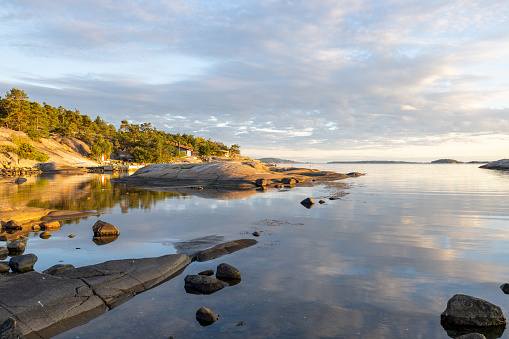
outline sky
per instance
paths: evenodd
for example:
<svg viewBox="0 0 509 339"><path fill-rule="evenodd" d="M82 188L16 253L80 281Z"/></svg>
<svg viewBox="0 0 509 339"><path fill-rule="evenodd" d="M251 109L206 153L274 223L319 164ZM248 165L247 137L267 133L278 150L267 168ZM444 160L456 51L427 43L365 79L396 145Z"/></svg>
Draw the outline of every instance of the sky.
<svg viewBox="0 0 509 339"><path fill-rule="evenodd" d="M277 157L294 160L323 162L328 161L383 160L424 161L449 158L463 161L509 159L509 0L286 0L233 1L137 0L3 0L0 11L0 96L14 87L24 90L32 101L78 110L94 119L97 115L118 127L124 118L134 124L149 122L160 131L191 134L227 144L239 144L243 155L254 157Z"/></svg>

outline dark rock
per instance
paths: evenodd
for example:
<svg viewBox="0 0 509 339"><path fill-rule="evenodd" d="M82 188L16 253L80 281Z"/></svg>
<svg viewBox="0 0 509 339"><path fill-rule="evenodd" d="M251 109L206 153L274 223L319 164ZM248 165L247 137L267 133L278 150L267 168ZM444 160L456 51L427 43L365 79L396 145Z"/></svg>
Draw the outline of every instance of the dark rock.
<svg viewBox="0 0 509 339"><path fill-rule="evenodd" d="M208 270L203 271L199 273L198 274L198 275L211 276L214 274L214 270L210 269Z"/></svg>
<svg viewBox="0 0 509 339"><path fill-rule="evenodd" d="M351 173L347 173L346 175L351 177L355 177L362 176L363 174L359 172L349 172Z"/></svg>
<svg viewBox="0 0 509 339"><path fill-rule="evenodd" d="M117 227L104 221L98 220L94 225L93 227L94 237L108 236L119 235L120 233Z"/></svg>
<svg viewBox="0 0 509 339"><path fill-rule="evenodd" d="M22 230L22 225L18 222L14 220L9 220L11 221L6 222L4 226L6 230Z"/></svg>
<svg viewBox="0 0 509 339"><path fill-rule="evenodd" d="M5 339L23 339L25 338L20 329L15 319L11 317L9 317L0 327L0 338Z"/></svg>
<svg viewBox="0 0 509 339"><path fill-rule="evenodd" d="M478 333L468 333L470 334L465 334L458 337L455 339L485 339L487 338L483 335Z"/></svg>
<svg viewBox="0 0 509 339"><path fill-rule="evenodd" d="M12 271L16 273L23 273L28 272L33 270L33 266L34 266L38 259L36 255L34 254L25 254L27 255L16 256L11 258L9 262L9 265Z"/></svg>
<svg viewBox="0 0 509 339"><path fill-rule="evenodd" d="M9 272L10 269L9 262L0 262L0 273L5 273Z"/></svg>
<svg viewBox="0 0 509 339"><path fill-rule="evenodd" d="M197 294L210 294L222 289L229 284L225 282L212 277L201 275L187 275L185 279L185 288L188 293Z"/></svg>
<svg viewBox="0 0 509 339"><path fill-rule="evenodd" d="M31 228L32 231L36 232L40 231L41 227L38 225L33 225Z"/></svg>
<svg viewBox="0 0 509 339"><path fill-rule="evenodd" d="M20 255L24 253L26 247L25 243L19 241L15 241L8 244L7 246L9 254L10 255Z"/></svg>
<svg viewBox="0 0 509 339"><path fill-rule="evenodd" d="M99 246L108 244L118 239L118 235L114 235L110 236L107 236L93 237L93 239L92 239L95 244Z"/></svg>
<svg viewBox="0 0 509 339"><path fill-rule="evenodd" d="M27 180L27 179L22 177L18 177L20 178L15 179L14 183L20 185L18 184L22 184L28 181Z"/></svg>
<svg viewBox="0 0 509 339"><path fill-rule="evenodd" d="M293 178L284 178L280 180L282 184L292 185L297 183L297 181Z"/></svg>
<svg viewBox="0 0 509 339"><path fill-rule="evenodd" d="M259 187L263 187L269 184L270 182L268 180L264 179L256 179L255 184Z"/></svg>
<svg viewBox="0 0 509 339"><path fill-rule="evenodd" d="M58 231L61 225L59 221L46 221L39 224L40 228L44 231Z"/></svg>
<svg viewBox="0 0 509 339"><path fill-rule="evenodd" d="M282 184L277 184L273 187L278 188L284 188L284 185Z"/></svg>
<svg viewBox="0 0 509 339"><path fill-rule="evenodd" d="M446 310L441 315L441 323L443 327L474 326L479 327L492 326L500 326L506 324L506 320L500 308L484 300L467 295L457 294L448 301Z"/></svg>
<svg viewBox="0 0 509 339"><path fill-rule="evenodd" d="M71 234L67 237L70 238L74 238L75 236L75 234Z"/></svg>
<svg viewBox="0 0 509 339"><path fill-rule="evenodd" d="M237 326L241 326L245 325L246 322L244 321L240 321L235 325Z"/></svg>
<svg viewBox="0 0 509 339"><path fill-rule="evenodd" d="M41 237L39 238L46 239L47 239L51 237L51 233L49 232L42 232L39 236Z"/></svg>
<svg viewBox="0 0 509 339"><path fill-rule="evenodd" d="M3 246L1 247L0 248L0 260L3 260L7 258L9 254L9 251L7 247Z"/></svg>
<svg viewBox="0 0 509 339"><path fill-rule="evenodd" d="M202 326L206 326L210 325L216 321L217 321L219 316L213 311L207 308L203 307L199 308L196 313L196 318L200 324Z"/></svg>
<svg viewBox="0 0 509 339"><path fill-rule="evenodd" d="M213 247L199 252L193 255L193 259L199 262L202 262L214 259L237 251L254 245L258 242L253 239L239 239L241 240L233 241L217 245Z"/></svg>
<svg viewBox="0 0 509 339"><path fill-rule="evenodd" d="M233 280L240 280L241 278L241 273L235 267L225 263L222 263L217 266L216 274L216 278L220 280L227 281L227 282Z"/></svg>
<svg viewBox="0 0 509 339"><path fill-rule="evenodd" d="M500 286L500 287L502 291L506 294L509 294L509 283L506 283Z"/></svg>
<svg viewBox="0 0 509 339"><path fill-rule="evenodd" d="M319 200L319 204L323 204L326 202L323 200Z"/></svg>
<svg viewBox="0 0 509 339"><path fill-rule="evenodd" d="M252 235L257 237L260 236L260 232L258 231L256 231L252 233Z"/></svg>
<svg viewBox="0 0 509 339"><path fill-rule="evenodd" d="M304 207L308 208L308 209L312 207L314 204L315 203L313 199L308 197L309 198L304 199L301 203Z"/></svg>
<svg viewBox="0 0 509 339"><path fill-rule="evenodd" d="M70 270L74 269L76 268L72 265L68 264L57 264L43 271L42 273L45 274L53 275Z"/></svg>

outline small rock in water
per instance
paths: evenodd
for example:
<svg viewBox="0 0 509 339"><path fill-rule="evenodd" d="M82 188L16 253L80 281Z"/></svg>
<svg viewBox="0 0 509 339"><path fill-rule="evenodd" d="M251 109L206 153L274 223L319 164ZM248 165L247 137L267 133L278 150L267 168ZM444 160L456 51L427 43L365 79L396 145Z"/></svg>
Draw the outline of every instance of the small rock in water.
<svg viewBox="0 0 509 339"><path fill-rule="evenodd" d="M40 234L40 238L45 239L47 239L51 237L51 233L47 232L43 232Z"/></svg>
<svg viewBox="0 0 509 339"><path fill-rule="evenodd" d="M246 322L244 321L240 321L235 325L237 326L241 326L245 325Z"/></svg>
<svg viewBox="0 0 509 339"><path fill-rule="evenodd" d="M202 326L206 326L210 325L216 321L218 320L219 315L217 314L213 311L207 308L203 307L199 308L196 313L196 318L200 324Z"/></svg>
<svg viewBox="0 0 509 339"><path fill-rule="evenodd" d="M307 198L302 201L301 202L302 205L307 208L310 209L314 204L315 203L313 199L308 197L309 198Z"/></svg>
<svg viewBox="0 0 509 339"><path fill-rule="evenodd" d="M500 286L500 287L502 291L506 294L509 294L509 283L506 283Z"/></svg>
<svg viewBox="0 0 509 339"><path fill-rule="evenodd" d="M11 339L23 339L25 338L20 329L15 319L11 317L9 317L0 327L0 338Z"/></svg>
<svg viewBox="0 0 509 339"><path fill-rule="evenodd" d="M215 278L203 275L189 275L185 277L185 288L186 292L194 294L211 294L228 286L228 283L222 281Z"/></svg>
<svg viewBox="0 0 509 339"><path fill-rule="evenodd" d="M206 270L198 273L198 275L211 276L214 274L214 270L210 269L208 270Z"/></svg>
<svg viewBox="0 0 509 339"><path fill-rule="evenodd" d="M39 224L40 228L41 229L47 231L58 231L60 227L61 226L59 221L47 221Z"/></svg>
<svg viewBox="0 0 509 339"><path fill-rule="evenodd" d="M10 255L18 255L22 254L25 250L26 246L25 243L19 241L15 241L8 244L7 246L9 254Z"/></svg>
<svg viewBox="0 0 509 339"><path fill-rule="evenodd" d="M67 237L72 238L76 237L75 236L74 234L71 234Z"/></svg>
<svg viewBox="0 0 509 339"><path fill-rule="evenodd" d="M260 236L260 232L258 231L256 231L252 233L252 235L257 237Z"/></svg>
<svg viewBox="0 0 509 339"><path fill-rule="evenodd" d="M6 230L20 230L22 229L22 225L18 222L14 220L9 220L11 221L6 222L4 226Z"/></svg>
<svg viewBox="0 0 509 339"><path fill-rule="evenodd" d="M323 204L326 202L323 200L319 200L319 204Z"/></svg>
<svg viewBox="0 0 509 339"><path fill-rule="evenodd" d="M216 277L218 279L225 281L236 280L240 280L241 278L241 273L235 267L225 263L222 263L217 266Z"/></svg>
<svg viewBox="0 0 509 339"><path fill-rule="evenodd" d="M27 182L27 179L22 177L18 177L20 178L15 179L14 183L17 184L23 184L23 183Z"/></svg>
<svg viewBox="0 0 509 339"><path fill-rule="evenodd" d="M34 266L38 259L36 255L34 254L25 254L27 255L16 256L11 258L9 262L9 265L12 271L16 273L23 273L25 272L32 271Z"/></svg>
<svg viewBox="0 0 509 339"><path fill-rule="evenodd" d="M36 232L40 230L42 228L38 225L33 225L32 228L32 230Z"/></svg>
<svg viewBox="0 0 509 339"><path fill-rule="evenodd" d="M470 296L461 294L456 294L448 301L446 310L441 315L441 323L443 327L460 326L476 326L480 327L491 326L503 326L506 324L506 320L502 312L501 308L484 300Z"/></svg>
<svg viewBox="0 0 509 339"><path fill-rule="evenodd" d="M0 260L3 260L7 258L9 254L9 251L7 247L3 246L4 247L0 247Z"/></svg>
<svg viewBox="0 0 509 339"><path fill-rule="evenodd" d="M111 224L100 220L98 220L94 225L93 227L94 237L109 236L115 235L119 235L120 233L118 229L118 228Z"/></svg>

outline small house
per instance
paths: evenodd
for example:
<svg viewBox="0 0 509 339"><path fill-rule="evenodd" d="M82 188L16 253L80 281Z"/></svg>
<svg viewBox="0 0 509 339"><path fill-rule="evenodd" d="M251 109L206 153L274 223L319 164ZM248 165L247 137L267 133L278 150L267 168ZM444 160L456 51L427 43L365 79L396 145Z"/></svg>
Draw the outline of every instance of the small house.
<svg viewBox="0 0 509 339"><path fill-rule="evenodd" d="M169 143L173 146L174 146L176 151L179 152L183 152L185 156L192 156L193 154L194 148L192 147L187 146L175 143Z"/></svg>

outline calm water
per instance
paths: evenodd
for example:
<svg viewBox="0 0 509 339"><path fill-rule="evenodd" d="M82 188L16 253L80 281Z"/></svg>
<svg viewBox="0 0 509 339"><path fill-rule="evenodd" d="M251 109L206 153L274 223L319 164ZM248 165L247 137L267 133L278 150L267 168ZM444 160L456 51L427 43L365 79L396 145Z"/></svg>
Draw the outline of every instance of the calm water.
<svg viewBox="0 0 509 339"><path fill-rule="evenodd" d="M65 224L46 241L31 233L27 239L27 253L34 253L40 258L35 269L41 271L57 263L67 263L80 266L121 258L136 258L176 253L175 243L211 235L223 237L225 241L249 237L254 230L262 231L258 245L209 262L191 264L182 275L140 295L98 318L58 336L62 338L216 338L449 338L440 324L440 315L450 297L457 293L469 294L489 301L501 307L509 316L509 298L498 287L509 280L509 173L478 169L478 165L414 164L397 165L317 164L312 167L343 172L358 171L368 173L362 177L343 180L351 186L340 200L325 199L337 194L336 189L323 186L270 191L236 199L219 199L172 192L153 192L111 184L109 176L95 175L33 179L17 188L3 192L3 202L48 208L98 210L102 215ZM211 295L194 295L184 293L184 275L215 268L222 261L234 265L242 272L242 282ZM116 241L99 247L92 240L92 226L98 219L113 223L122 232ZM195 319L195 311L204 305L220 314L220 320L209 327L201 327ZM306 209L298 203L306 197L326 200L325 204Z"/></svg>

